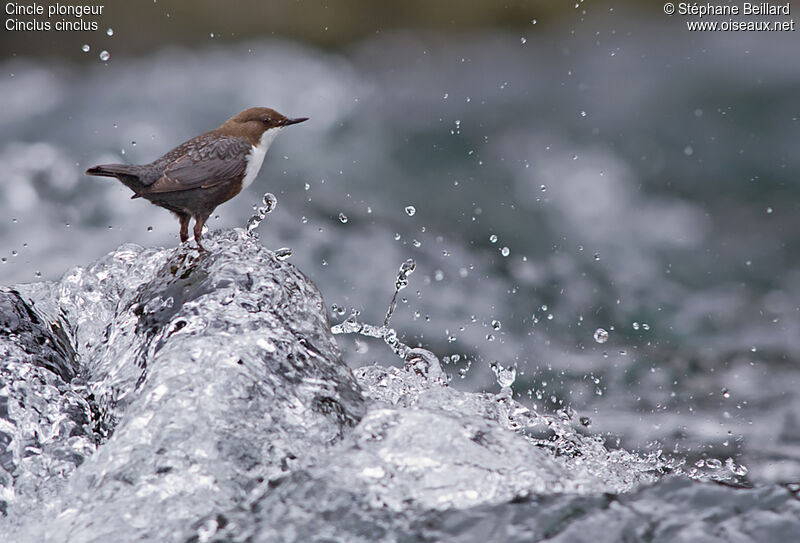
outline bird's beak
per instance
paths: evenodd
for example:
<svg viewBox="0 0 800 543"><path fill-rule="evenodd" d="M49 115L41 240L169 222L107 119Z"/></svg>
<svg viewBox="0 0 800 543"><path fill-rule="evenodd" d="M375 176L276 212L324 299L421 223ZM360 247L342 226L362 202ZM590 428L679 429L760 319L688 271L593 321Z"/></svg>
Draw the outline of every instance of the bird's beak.
<svg viewBox="0 0 800 543"><path fill-rule="evenodd" d="M284 126L286 126L301 123L309 119L310 118L289 118L284 122Z"/></svg>

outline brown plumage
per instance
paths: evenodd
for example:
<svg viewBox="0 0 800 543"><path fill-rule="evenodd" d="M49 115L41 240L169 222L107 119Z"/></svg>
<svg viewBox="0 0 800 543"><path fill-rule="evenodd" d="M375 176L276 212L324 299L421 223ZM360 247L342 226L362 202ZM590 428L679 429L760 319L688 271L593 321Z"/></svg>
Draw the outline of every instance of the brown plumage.
<svg viewBox="0 0 800 543"><path fill-rule="evenodd" d="M174 213L180 221L180 238L183 243L188 240L189 219L195 218L194 237L200 250L205 250L201 243L202 227L217 206L235 196L256 178L267 150L277 133L286 126L303 122L308 118L288 118L269 108L258 107L248 109L229 119L219 127L189 140L149 164L141 165L109 164L94 166L86 171L87 175L115 177L134 192L133 198L143 198Z"/></svg>

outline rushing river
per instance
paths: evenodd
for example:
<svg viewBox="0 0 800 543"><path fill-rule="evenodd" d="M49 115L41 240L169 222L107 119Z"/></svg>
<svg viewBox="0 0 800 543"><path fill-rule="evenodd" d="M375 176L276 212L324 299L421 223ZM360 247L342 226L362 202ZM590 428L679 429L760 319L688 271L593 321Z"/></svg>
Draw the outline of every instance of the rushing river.
<svg viewBox="0 0 800 543"><path fill-rule="evenodd" d="M728 540L791 541L800 530L800 275L797 271L800 69L795 36L762 36L749 42L723 32L676 40L674 29L641 26L636 34L616 33L610 20L596 24L598 34L440 36L403 33L376 37L337 55L274 41L162 51L142 58L115 57L78 64L17 58L2 63L0 125L0 305L3 361L0 390L0 532L8 541L204 540L249 541L513 541ZM131 195L117 181L84 177L86 167L102 162L145 162L253 104L312 119L280 135L253 187L219 208L209 224L209 256L178 245L176 219ZM380 326L392 299L398 267L409 258L416 263L390 320L405 361L381 340L354 334L332 336L329 327L349 318ZM278 206L249 237L241 230L266 191L276 194Z"/></svg>

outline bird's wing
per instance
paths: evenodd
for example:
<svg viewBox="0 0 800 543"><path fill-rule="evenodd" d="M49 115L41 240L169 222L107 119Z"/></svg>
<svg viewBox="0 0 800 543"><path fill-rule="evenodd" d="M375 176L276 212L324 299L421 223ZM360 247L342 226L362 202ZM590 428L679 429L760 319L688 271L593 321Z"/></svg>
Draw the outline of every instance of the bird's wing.
<svg viewBox="0 0 800 543"><path fill-rule="evenodd" d="M194 145L187 145L186 151L178 156L167 165L162 176L146 188L146 193L161 193L213 187L220 184L241 180L244 175L247 164L246 158L252 147L246 140L234 137L219 137L208 140L200 140Z"/></svg>

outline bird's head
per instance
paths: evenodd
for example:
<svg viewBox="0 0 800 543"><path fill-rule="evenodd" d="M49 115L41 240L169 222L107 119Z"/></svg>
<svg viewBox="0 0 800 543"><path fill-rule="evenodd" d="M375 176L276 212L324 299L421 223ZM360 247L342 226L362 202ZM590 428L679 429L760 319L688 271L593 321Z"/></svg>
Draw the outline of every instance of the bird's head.
<svg viewBox="0 0 800 543"><path fill-rule="evenodd" d="M295 118L289 118L272 109L264 107L254 107L245 110L228 120L219 127L218 131L226 135L232 135L249 139L253 145L258 145L265 133L276 134L282 129L287 126L300 123L309 119L305 117Z"/></svg>

